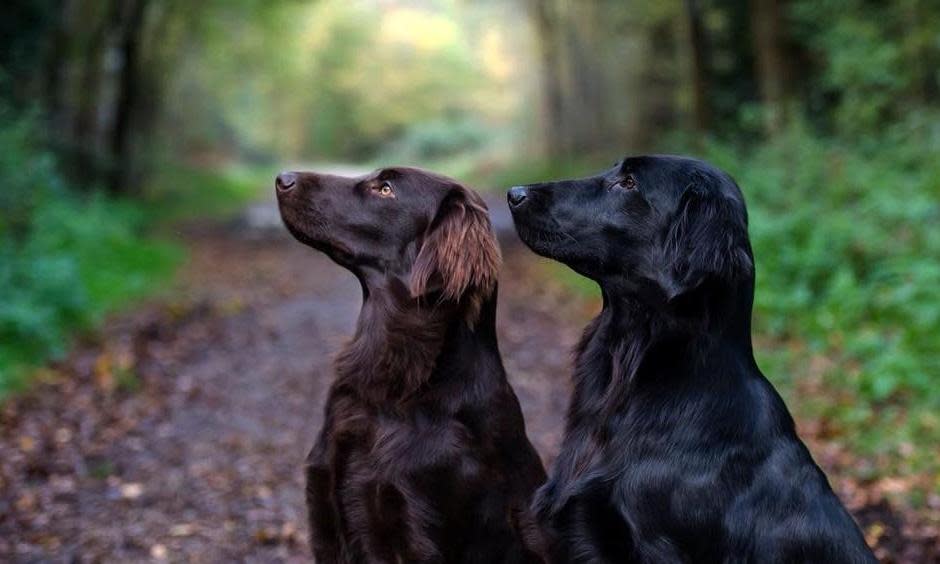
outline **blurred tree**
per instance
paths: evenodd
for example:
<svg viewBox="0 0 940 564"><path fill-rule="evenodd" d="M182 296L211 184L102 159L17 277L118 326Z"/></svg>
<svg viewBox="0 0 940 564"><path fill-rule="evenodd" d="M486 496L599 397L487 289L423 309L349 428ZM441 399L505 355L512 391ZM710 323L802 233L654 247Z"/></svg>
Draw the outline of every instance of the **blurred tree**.
<svg viewBox="0 0 940 564"><path fill-rule="evenodd" d="M784 26L783 15L786 5L786 0L751 0L751 23L756 62L756 66L767 133L772 135L779 133L785 121L790 85L789 57L785 50Z"/></svg>
<svg viewBox="0 0 940 564"><path fill-rule="evenodd" d="M545 149L549 155L562 155L568 151L568 143L567 130L564 126L564 96L560 72L562 65L560 51L561 47L560 30L562 23L557 12L557 4L549 0L528 0L536 35L541 68L541 90L544 109L542 118L545 143Z"/></svg>
<svg viewBox="0 0 940 564"><path fill-rule="evenodd" d="M110 147L110 155L113 160L108 185L112 192L119 192L127 189L134 184L129 181L133 171L133 155L131 151L131 128L134 124L134 114L137 109L142 80L141 73L141 65L144 19L151 0L128 0L122 4L119 20L115 26L118 30L115 53L120 62L120 68L117 81L118 93L114 110L115 115Z"/></svg>
<svg viewBox="0 0 940 564"><path fill-rule="evenodd" d="M0 94L7 102L20 106L26 105L36 97L38 81L29 79L37 68L43 68L42 55L51 37L61 51L64 31L60 26L56 26L61 0L9 0L4 2L3 15L0 19ZM51 63L46 65L45 79L58 80L54 67ZM55 28L55 33L49 33Z"/></svg>
<svg viewBox="0 0 940 564"><path fill-rule="evenodd" d="M34 2L15 0L5 11L0 30L4 48L0 55L0 66L3 70L3 98L22 107L37 106L48 117L48 143L62 155L66 173L80 186L103 186L114 192L130 193L141 185L140 175L145 166L154 131L162 111L163 96L173 79L166 72L187 56L185 48L202 39L209 20L235 12L245 19L276 9L285 2L256 0L211 0L197 4L175 0L49 0Z"/></svg>
<svg viewBox="0 0 940 564"><path fill-rule="evenodd" d="M799 0L793 2L791 13L794 36L809 52L816 64L801 73L807 83L815 85L815 92L810 93L814 120L820 126L853 136L879 132L884 125L905 117L913 110L930 106L936 107L940 81L940 4L932 0L903 0L899 2L881 3L858 0Z"/></svg>
<svg viewBox="0 0 940 564"><path fill-rule="evenodd" d="M692 105L693 126L700 132L705 132L710 129L712 121L712 110L710 85L711 81L709 40L705 28L704 15L700 0L684 0L687 22L688 38L690 57L690 85Z"/></svg>
<svg viewBox="0 0 940 564"><path fill-rule="evenodd" d="M588 153L609 152L612 143L635 148L648 143L650 134L665 125L671 125L675 114L677 77L676 18L679 8L676 1L659 2L641 1L630 4L608 0L594 0L576 3L557 0L528 0L527 5L539 55L543 106L542 125L545 136L545 150L551 155L571 155Z"/></svg>

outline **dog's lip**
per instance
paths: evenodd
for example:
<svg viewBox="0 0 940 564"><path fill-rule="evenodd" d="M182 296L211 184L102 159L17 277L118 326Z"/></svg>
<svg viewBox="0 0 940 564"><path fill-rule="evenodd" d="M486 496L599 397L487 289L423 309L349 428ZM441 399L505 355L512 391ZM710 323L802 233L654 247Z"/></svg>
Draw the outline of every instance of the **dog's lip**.
<svg viewBox="0 0 940 564"><path fill-rule="evenodd" d="M311 222L316 222L316 218L303 217L303 213L290 208L286 213L282 210L282 221L287 229L298 241L330 256L338 256L350 257L355 256L351 249L339 242L328 237L328 230L321 225L317 225L312 229L308 227ZM303 224L306 228L300 228Z"/></svg>
<svg viewBox="0 0 940 564"><path fill-rule="evenodd" d="M561 227L555 219L551 217L541 217L533 218L531 215L524 218L520 217L514 217L514 222L517 228L533 231L548 233L556 233L561 232Z"/></svg>
<svg viewBox="0 0 940 564"><path fill-rule="evenodd" d="M554 225L547 225L543 220L534 225L525 223L521 225L517 223L517 232L520 239L534 250L541 254L553 250L557 250L559 246L570 242L572 238L561 229L557 222L553 221ZM546 255L553 259L553 255L550 253Z"/></svg>

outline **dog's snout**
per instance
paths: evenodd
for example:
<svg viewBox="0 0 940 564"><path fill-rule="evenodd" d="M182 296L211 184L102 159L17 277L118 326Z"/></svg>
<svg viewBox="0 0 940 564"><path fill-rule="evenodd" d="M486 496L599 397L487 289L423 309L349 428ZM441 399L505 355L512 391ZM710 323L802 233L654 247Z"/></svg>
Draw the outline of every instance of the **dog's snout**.
<svg viewBox="0 0 940 564"><path fill-rule="evenodd" d="M297 184L297 175L292 172L281 172L276 178L275 184L278 191L283 192L289 191Z"/></svg>
<svg viewBox="0 0 940 564"><path fill-rule="evenodd" d="M528 189L524 186L514 186L508 191L507 196L508 203L512 207L518 207L525 201L528 196Z"/></svg>

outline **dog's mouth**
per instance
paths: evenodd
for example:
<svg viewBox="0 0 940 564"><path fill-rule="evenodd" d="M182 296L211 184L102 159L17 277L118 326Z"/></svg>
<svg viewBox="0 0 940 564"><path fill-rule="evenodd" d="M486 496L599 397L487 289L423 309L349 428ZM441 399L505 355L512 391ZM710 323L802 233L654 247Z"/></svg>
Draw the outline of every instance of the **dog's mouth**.
<svg viewBox="0 0 940 564"><path fill-rule="evenodd" d="M556 258L559 252L567 245L578 242L574 237L564 231L553 219L550 223L542 221L521 220L515 217L515 223L520 239L536 253L549 258Z"/></svg>
<svg viewBox="0 0 940 564"><path fill-rule="evenodd" d="M345 256L351 253L342 245L329 236L329 230L322 214L315 207L305 204L298 205L292 202L279 201L280 215L285 226L292 236L302 243L331 256Z"/></svg>

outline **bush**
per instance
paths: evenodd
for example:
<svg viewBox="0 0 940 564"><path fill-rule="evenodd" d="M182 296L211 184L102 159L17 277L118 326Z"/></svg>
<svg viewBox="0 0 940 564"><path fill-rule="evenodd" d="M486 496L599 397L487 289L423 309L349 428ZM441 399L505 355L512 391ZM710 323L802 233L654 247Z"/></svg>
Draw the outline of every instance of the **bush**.
<svg viewBox="0 0 940 564"><path fill-rule="evenodd" d="M717 143L706 147L705 157L733 174L743 189L750 209L750 229L758 275L755 308L755 333L770 340L758 349L772 379L782 384L797 410L826 419L836 433L842 431L859 451L923 470L938 464L928 449L910 449L914 445L935 444L940 436L940 358L937 354L937 336L940 331L940 204L940 141L933 118L918 116L885 132L879 141L868 140L863 144L814 137L798 124L783 136L748 152ZM818 384L830 391L821 398L798 393Z"/></svg>
<svg viewBox="0 0 940 564"><path fill-rule="evenodd" d="M83 197L69 190L56 168L54 157L35 142L33 118L14 117L0 111L0 211L0 285L4 294L0 304L0 394L22 383L30 367L65 352L71 332L93 327L106 313L151 290L169 274L180 253L175 246L145 240L142 235L147 220L138 205L95 195Z"/></svg>
<svg viewBox="0 0 940 564"><path fill-rule="evenodd" d="M386 158L402 162L412 162L443 158L479 150L492 135L483 124L471 119L460 120L442 120L422 122L409 126L404 133L391 147Z"/></svg>

